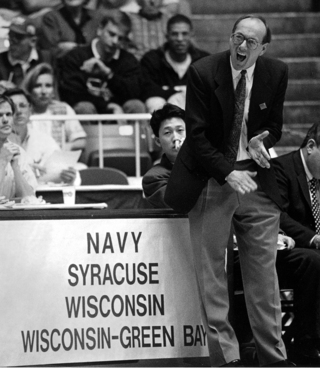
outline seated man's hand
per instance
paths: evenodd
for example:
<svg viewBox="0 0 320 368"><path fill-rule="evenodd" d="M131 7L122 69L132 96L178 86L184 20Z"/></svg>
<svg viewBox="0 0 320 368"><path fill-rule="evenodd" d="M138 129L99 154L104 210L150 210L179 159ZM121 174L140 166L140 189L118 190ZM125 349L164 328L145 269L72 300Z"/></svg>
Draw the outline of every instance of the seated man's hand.
<svg viewBox="0 0 320 368"><path fill-rule="evenodd" d="M317 249L320 249L320 235L316 235L313 239L311 246Z"/></svg>
<svg viewBox="0 0 320 368"><path fill-rule="evenodd" d="M73 184L75 180L76 176L76 170L72 167L67 168L69 169L65 169L61 171L60 177L63 182L69 184Z"/></svg>
<svg viewBox="0 0 320 368"><path fill-rule="evenodd" d="M92 73L96 72L99 73L103 73L107 78L111 78L112 76L112 70L103 63L103 61L94 57L93 57L85 61L84 62L80 68L82 70L86 72L87 73Z"/></svg>
<svg viewBox="0 0 320 368"><path fill-rule="evenodd" d="M77 45L78 47L77 43L69 41L64 41L66 42L60 42L58 45L59 49L65 52L69 51L76 47Z"/></svg>
<svg viewBox="0 0 320 368"><path fill-rule="evenodd" d="M36 177L38 178L46 173L46 168L43 166L36 163L33 163L29 165L32 167L33 171L34 172Z"/></svg>
<svg viewBox="0 0 320 368"><path fill-rule="evenodd" d="M280 234L278 234L278 249L284 249L290 250L294 248L295 246L295 240L290 237L286 235ZM279 245L283 247L281 247L279 248Z"/></svg>
<svg viewBox="0 0 320 368"><path fill-rule="evenodd" d="M5 142L0 152L0 161L2 161L6 163L12 162L17 159L20 154L20 151L17 145L16 145L11 142Z"/></svg>
<svg viewBox="0 0 320 368"><path fill-rule="evenodd" d="M270 162L269 164L270 157L265 147L264 148L263 139L265 138L269 135L269 131L264 131L264 132L252 138L249 143L248 147L250 156L257 164L263 168L270 168Z"/></svg>
<svg viewBox="0 0 320 368"><path fill-rule="evenodd" d="M174 143L175 145L175 150L179 151L185 139L186 138L179 138L181 139L176 139Z"/></svg>
<svg viewBox="0 0 320 368"><path fill-rule="evenodd" d="M7 203L9 200L4 196L0 196L0 205Z"/></svg>
<svg viewBox="0 0 320 368"><path fill-rule="evenodd" d="M241 194L249 193L256 190L257 188L257 184L252 178L256 176L257 172L252 172L244 170L245 171L240 171L234 170L227 176L226 180L229 185L237 192Z"/></svg>
<svg viewBox="0 0 320 368"><path fill-rule="evenodd" d="M18 162L18 157L20 156L20 152L19 147L15 144L11 142L8 142L4 144L0 152L0 160L1 160L7 163L11 161L11 165L16 165Z"/></svg>

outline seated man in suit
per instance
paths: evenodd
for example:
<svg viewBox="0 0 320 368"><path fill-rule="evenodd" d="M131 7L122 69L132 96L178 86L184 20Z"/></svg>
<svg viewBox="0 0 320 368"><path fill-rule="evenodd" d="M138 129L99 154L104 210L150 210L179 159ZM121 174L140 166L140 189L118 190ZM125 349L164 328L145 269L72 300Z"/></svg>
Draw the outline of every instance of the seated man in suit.
<svg viewBox="0 0 320 368"><path fill-rule="evenodd" d="M277 266L280 281L287 280L294 291L295 319L295 334L294 339L296 356L316 364L320 364L320 238L319 203L320 155L320 123L315 123L309 130L302 144L300 149L279 157L273 160L277 179L284 205L284 209L280 218L280 227L284 232L295 240L295 249L278 253Z"/></svg>
<svg viewBox="0 0 320 368"><path fill-rule="evenodd" d="M160 163L152 167L144 176L142 184L146 198L154 207L161 208L169 208L169 206L164 203L164 194L166 187L172 168L180 147L185 138L186 130L185 132L184 110L174 105L167 103L160 109L155 111L152 115L150 122L151 127L155 136L155 141L158 146L162 148L163 155L162 155Z"/></svg>

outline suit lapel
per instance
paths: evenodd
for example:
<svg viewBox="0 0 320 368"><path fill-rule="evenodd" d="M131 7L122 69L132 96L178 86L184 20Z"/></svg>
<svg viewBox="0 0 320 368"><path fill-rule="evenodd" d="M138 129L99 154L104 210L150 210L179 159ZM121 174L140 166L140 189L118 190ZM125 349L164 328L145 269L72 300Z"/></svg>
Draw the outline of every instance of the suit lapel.
<svg viewBox="0 0 320 368"><path fill-rule="evenodd" d="M217 85L215 92L220 104L221 108L223 112L223 119L224 123L223 125L224 131L224 135L227 136L229 135L233 120L234 108L234 100L233 85L231 68L230 63L230 52L226 52L222 56L218 65L217 70L215 77L215 81Z"/></svg>
<svg viewBox="0 0 320 368"><path fill-rule="evenodd" d="M297 175L297 179L298 181L303 194L311 210L311 202L310 197L308 184L307 182L305 170L302 161L300 154L300 150L299 150L294 153L293 158L295 170Z"/></svg>
<svg viewBox="0 0 320 368"><path fill-rule="evenodd" d="M270 101L273 97L273 92L272 88L270 84L271 76L269 68L266 67L263 58L258 58L256 64L254 72L253 83L251 94L248 122L248 135L250 138L255 130L259 129L259 125L260 119L257 118L263 110L260 106L264 106L267 108L272 105Z"/></svg>

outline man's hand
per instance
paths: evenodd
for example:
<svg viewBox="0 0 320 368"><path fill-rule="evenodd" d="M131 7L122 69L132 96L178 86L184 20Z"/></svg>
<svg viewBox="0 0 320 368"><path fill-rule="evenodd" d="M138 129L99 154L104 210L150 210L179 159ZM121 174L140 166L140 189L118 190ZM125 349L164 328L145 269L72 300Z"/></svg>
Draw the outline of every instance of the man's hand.
<svg viewBox="0 0 320 368"><path fill-rule="evenodd" d="M316 235L313 239L312 244L311 244L314 248L319 249L320 249L320 235Z"/></svg>
<svg viewBox="0 0 320 368"><path fill-rule="evenodd" d="M72 167L67 168L69 169L65 169L61 171L60 177L63 182L69 184L73 184L76 178L76 170Z"/></svg>
<svg viewBox="0 0 320 368"><path fill-rule="evenodd" d="M0 205L2 205L8 202L9 200L4 196L0 196Z"/></svg>
<svg viewBox="0 0 320 368"><path fill-rule="evenodd" d="M270 133L268 131L264 131L264 132L252 138L249 143L249 152L252 158L257 164L263 168L270 168L270 162L269 164L270 157L267 151L264 146L263 141L263 139L267 137Z"/></svg>
<svg viewBox="0 0 320 368"><path fill-rule="evenodd" d="M282 234L278 234L278 249L285 249L290 250L294 248L295 246L295 240L290 237Z"/></svg>
<svg viewBox="0 0 320 368"><path fill-rule="evenodd" d="M107 78L111 78L112 74L112 70L104 64L101 60L94 57L93 57L85 61L84 61L84 62L80 68L82 70L88 73L93 73L94 71L98 72L102 72Z"/></svg>
<svg viewBox="0 0 320 368"><path fill-rule="evenodd" d="M11 142L6 142L8 143L5 143L0 151L0 161L7 163L11 162L16 161L20 153L19 147Z"/></svg>
<svg viewBox="0 0 320 368"><path fill-rule="evenodd" d="M227 176L226 180L229 185L237 192L241 194L249 193L256 190L257 188L257 184L252 178L256 176L257 172L244 171L240 171L234 170Z"/></svg>
<svg viewBox="0 0 320 368"><path fill-rule="evenodd" d="M60 42L58 45L58 46L63 52L67 52L78 46L77 43L69 41L65 41L67 42Z"/></svg>

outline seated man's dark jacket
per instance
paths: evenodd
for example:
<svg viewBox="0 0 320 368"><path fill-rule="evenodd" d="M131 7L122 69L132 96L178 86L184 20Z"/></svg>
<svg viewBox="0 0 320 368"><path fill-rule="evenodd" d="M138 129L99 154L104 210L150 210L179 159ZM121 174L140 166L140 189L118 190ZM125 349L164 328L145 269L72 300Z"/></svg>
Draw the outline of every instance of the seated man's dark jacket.
<svg viewBox="0 0 320 368"><path fill-rule="evenodd" d="M0 53L0 80L8 81L10 79L15 85L20 86L23 80L24 76L21 69L19 65L14 66L10 64L8 57L8 51L3 51L5 52ZM50 64L54 67L55 66L54 62L54 58L49 50L37 50L39 58L38 60L33 60L30 62L30 66L27 71L27 72L33 68L40 63L45 62ZM10 77L11 72L14 74Z"/></svg>
<svg viewBox="0 0 320 368"><path fill-rule="evenodd" d="M287 154L276 158L272 160L283 203L283 209L280 220L280 227L286 234L294 239L296 243L296 247L301 247L308 248L311 240L315 234L315 222L312 214L311 203L306 175L303 165L299 150Z"/></svg>
<svg viewBox="0 0 320 368"><path fill-rule="evenodd" d="M144 193L147 200L156 208L170 208L164 201L164 194L167 184L168 180L170 176L173 165L168 159L166 155L163 153L160 163L155 165L144 175L142 183Z"/></svg>
<svg viewBox="0 0 320 368"><path fill-rule="evenodd" d="M187 82L187 73L181 78L167 61L165 57L165 53L169 47L166 43L164 46L146 53L141 60L141 64L144 80L144 85L142 97L144 101L148 98L157 96L158 97L163 97L166 101L169 97L178 92L173 88L176 86L186 86ZM210 54L193 46L191 46L189 50L192 62Z"/></svg>
<svg viewBox="0 0 320 368"><path fill-rule="evenodd" d="M107 103L102 97L92 95L88 92L87 85L88 78L95 78L107 81L107 85L113 95L108 102L113 102L122 105L127 101L131 99L139 99L141 92L141 71L140 66L136 58L131 54L124 50L120 50L120 54L118 59L113 59L109 62L105 63L114 73L113 77L109 80L99 72L88 73L80 69L84 62L94 56L91 45L77 47L58 60L59 90L61 99L72 106L79 102L85 101L92 102L96 107L99 113L106 113L106 107Z"/></svg>

